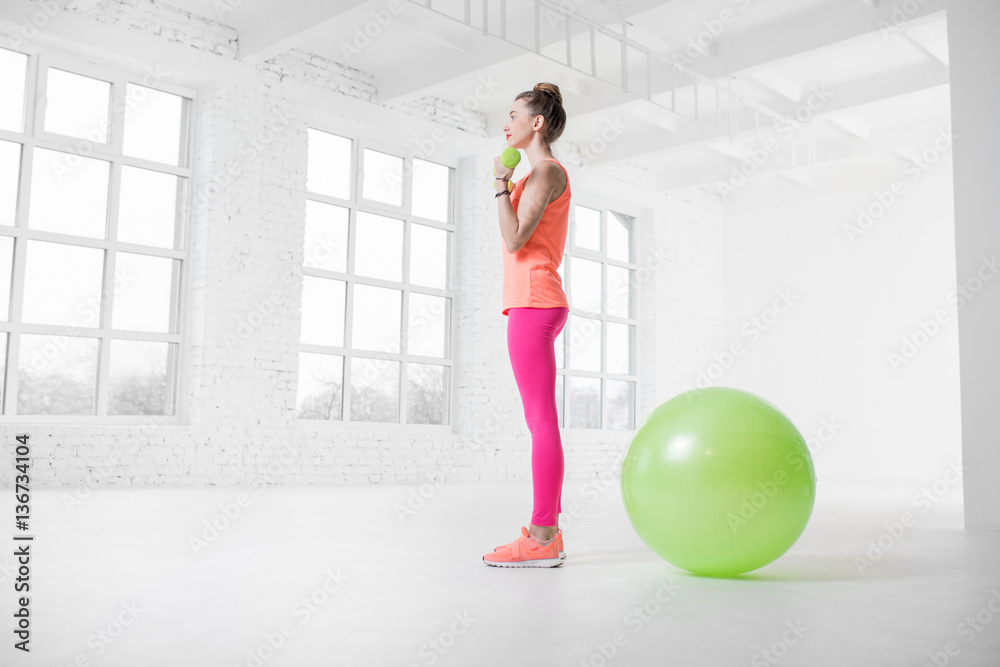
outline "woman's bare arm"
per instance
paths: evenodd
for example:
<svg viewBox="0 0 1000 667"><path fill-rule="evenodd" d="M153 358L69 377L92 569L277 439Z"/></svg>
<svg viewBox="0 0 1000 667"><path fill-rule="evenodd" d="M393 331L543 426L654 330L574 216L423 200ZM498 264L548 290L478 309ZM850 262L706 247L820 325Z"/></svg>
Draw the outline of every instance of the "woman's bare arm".
<svg viewBox="0 0 1000 667"><path fill-rule="evenodd" d="M519 203L518 212L514 212L509 196L499 196L499 214L501 233L508 251L513 254L521 249L534 232L547 205L557 197L556 193L560 188L560 174L563 170L553 162L546 160L533 167L530 175L525 182Z"/></svg>

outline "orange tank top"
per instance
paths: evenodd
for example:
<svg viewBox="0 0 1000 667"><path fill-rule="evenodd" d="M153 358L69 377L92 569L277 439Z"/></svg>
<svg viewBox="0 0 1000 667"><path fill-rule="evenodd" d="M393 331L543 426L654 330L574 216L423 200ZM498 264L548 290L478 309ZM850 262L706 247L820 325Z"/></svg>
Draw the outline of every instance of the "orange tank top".
<svg viewBox="0 0 1000 667"><path fill-rule="evenodd" d="M518 307L548 308L569 307L558 270L562 261L567 234L571 195L568 172L567 171L565 188L561 195L546 206L537 226L524 246L516 253L509 253L501 237L501 248L503 261L502 313L507 316L509 308ZM530 171L517 182L510 196L513 209L516 214L526 179L531 175ZM566 171L564 166L553 158L544 158L555 162Z"/></svg>

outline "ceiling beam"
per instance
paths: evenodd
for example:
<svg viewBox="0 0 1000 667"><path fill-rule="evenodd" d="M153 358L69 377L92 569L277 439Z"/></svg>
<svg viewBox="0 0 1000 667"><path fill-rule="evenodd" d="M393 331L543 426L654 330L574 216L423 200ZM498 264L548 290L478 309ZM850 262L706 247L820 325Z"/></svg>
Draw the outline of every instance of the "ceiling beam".
<svg viewBox="0 0 1000 667"><path fill-rule="evenodd" d="M773 71L764 69L746 74L742 79L751 80L768 91L795 102L801 101L803 97L803 91L801 87L774 73ZM733 85L734 91L741 94L741 80L736 80Z"/></svg>
<svg viewBox="0 0 1000 667"><path fill-rule="evenodd" d="M718 78L731 75L763 78L770 87L779 89L787 100L797 94L793 88L783 87L766 73L769 68L807 53L813 54L829 52L863 40L888 39L896 35L908 35L902 30L915 28L945 19L945 0L927 0L903 20L894 4L873 9L861 3L849 6L837 5L758 30L736 35L720 45L718 58L702 57L691 66L701 73ZM938 61L894 73L866 78L853 83L849 87L833 91L833 98L816 116L948 83L948 69ZM648 155L650 145L663 145L658 153L705 140L706 132L682 131L676 135L661 134L658 141L650 141L651 137L629 139L625 138L611 146L598 158L597 163L608 163ZM577 111L574 121L584 126L621 111L602 101L590 98L582 103L587 108ZM755 126L754 111L746 110L739 115L737 125L740 130ZM775 110L794 114L796 104L772 105ZM728 134L728 124L724 124L725 131L713 131L709 127L707 136L714 139ZM773 122L763 117L761 126L770 126ZM899 25L899 31L885 27ZM802 96L808 97L809 91L803 91Z"/></svg>
<svg viewBox="0 0 1000 667"><path fill-rule="evenodd" d="M490 34L483 34L481 28L467 26L434 10L424 8L411 0L402 0L406 9L396 19L401 25L405 24L428 36L452 30L456 25L478 35L473 52L459 59L453 54L443 54L417 70L402 67L390 76L382 76L379 80L379 98L381 103L397 103L429 95L448 97L440 92L453 79L466 77L486 68L504 68L508 61L533 51L493 36L493 32L499 30L494 20L489 23ZM541 24L546 28L541 31L540 50L545 51L551 46L565 45L566 30L558 24L567 17L579 17L604 25L619 24L623 17L627 21L648 10L667 4L686 4L689 0L631 0L627 2L562 2L558 6L567 8L564 12L547 8L541 9ZM570 20L570 35L577 36L587 32L587 27L579 20ZM529 28L535 24L531 15Z"/></svg>
<svg viewBox="0 0 1000 667"><path fill-rule="evenodd" d="M870 135L871 130L869 124L862 121L856 116L849 113L825 116L823 120L827 123L840 129L848 135L862 139L867 139Z"/></svg>
<svg viewBox="0 0 1000 667"><path fill-rule="evenodd" d="M822 148L830 157L814 179L804 184L778 185L774 179L762 179L752 187L741 188L725 199L726 213L772 206L779 200L783 203L808 200L815 202L828 196L851 191L861 193L862 197L874 188L885 188L898 179L906 186L903 197L915 187L914 172L904 169L904 163L912 163L913 153L932 144L937 127L949 124L949 118L942 118L935 122L928 121L886 129L890 133L880 141L882 146L865 146L858 142L834 142ZM856 211L847 208L842 224L848 224L856 219ZM717 194L716 181L708 181L702 185L710 194ZM914 137L922 137L922 143L914 143ZM930 165L929 170L940 169L940 165ZM788 176L786 172L774 174L782 178ZM943 159L950 159L951 155L943 154Z"/></svg>
<svg viewBox="0 0 1000 667"><path fill-rule="evenodd" d="M949 52L947 42L935 36L921 31L910 31L904 33L905 37L912 41L915 45L937 61L945 65L949 65Z"/></svg>
<svg viewBox="0 0 1000 667"><path fill-rule="evenodd" d="M895 4L883 3L874 10L861 3L831 4L795 16L784 21L775 21L758 30L742 33L720 42L717 58L700 58L691 66L704 76L722 77L736 73L748 73L759 68L773 67L775 63L806 54L817 55L842 49L855 41L864 41L876 38L889 39L900 34L902 30L943 20L946 14L947 0L921 0L912 14L906 14Z"/></svg>
<svg viewBox="0 0 1000 667"><path fill-rule="evenodd" d="M829 99L810 112L814 122L829 116L838 117L853 109L897 97L917 94L949 83L949 68L934 62L930 65L919 65L870 76L853 82L846 87L828 89ZM721 138L728 137L728 122L719 130L706 124L691 122L681 122L678 132L656 131L626 135L613 142L609 142L604 152L593 161L595 165L639 158L651 158L678 148L717 142ZM737 136L749 143L754 144L755 127L753 110L745 110L738 118L737 126L742 129ZM790 119L795 119L796 104L789 102L781 105L773 105L774 109ZM773 125L761 120L761 141L774 133ZM782 137L780 129L778 135L780 144Z"/></svg>
<svg viewBox="0 0 1000 667"><path fill-rule="evenodd" d="M239 59L250 64L257 64L286 51L322 37L334 26L343 23L363 25L368 21L377 20L376 12L382 11L391 21L392 16L385 2L350 2L346 0L301 0L290 7L282 2L269 3L265 14L253 16L253 26L239 31Z"/></svg>
<svg viewBox="0 0 1000 667"><path fill-rule="evenodd" d="M891 155L900 165L899 172L885 175L887 180L903 176L900 154L908 156L908 149L922 148L934 143L936 132L949 130L947 118L933 118L886 126L873 132L868 139L852 138L845 139L839 138L816 142L817 170L821 172L824 165L878 155ZM740 166L739 160L718 160L698 166L657 170L654 175L658 189L667 190L686 187L710 185L714 187L722 183L729 183L734 169ZM795 173L785 165L772 160L756 168L751 177L773 174Z"/></svg>
<svg viewBox="0 0 1000 667"><path fill-rule="evenodd" d="M717 57L702 56L687 65L702 75L719 81L731 76L748 76L760 72L768 81L765 70L808 53L815 55L843 48L853 42L880 38L889 38L896 33L890 29L882 36L885 25L893 26L900 20L898 12L902 11L894 5L883 4L876 10L862 3L846 5L837 4L826 6L786 20L772 23L760 29L737 34L720 42ZM946 0L925 0L913 14L905 15L906 21L901 26L910 28L945 19ZM583 114L593 113L603 117L611 113L622 113L609 107L605 100L592 97L584 101L577 110L577 117L584 123ZM669 94L669 76L653 77L661 84L654 87L653 95ZM690 85L677 87L676 93L680 95L689 89ZM679 52L676 57L683 65L687 56ZM779 91L785 97L795 92L788 89Z"/></svg>

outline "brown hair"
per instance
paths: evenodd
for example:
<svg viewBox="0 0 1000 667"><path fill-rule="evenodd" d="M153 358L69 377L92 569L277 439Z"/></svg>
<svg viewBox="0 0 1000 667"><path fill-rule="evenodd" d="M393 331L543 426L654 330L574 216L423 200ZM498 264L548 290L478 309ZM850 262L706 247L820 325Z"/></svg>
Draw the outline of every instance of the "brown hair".
<svg viewBox="0 0 1000 667"><path fill-rule="evenodd" d="M566 115L562 105L562 97L557 84L543 82L535 85L532 91L526 91L519 94L514 100L525 98L527 107L532 116L542 115L545 119L543 130L543 139L549 144L555 142L561 135L565 127Z"/></svg>

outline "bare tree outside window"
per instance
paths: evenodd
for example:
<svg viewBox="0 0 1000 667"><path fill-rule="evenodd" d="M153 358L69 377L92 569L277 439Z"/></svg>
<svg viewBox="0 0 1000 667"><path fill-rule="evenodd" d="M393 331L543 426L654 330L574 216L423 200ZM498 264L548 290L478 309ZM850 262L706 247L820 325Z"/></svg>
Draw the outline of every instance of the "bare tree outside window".
<svg viewBox="0 0 1000 667"><path fill-rule="evenodd" d="M448 425L449 421L451 354L452 258L454 241L452 167L402 154L406 151L368 145L367 140L309 127L306 228L297 418L310 420Z"/></svg>
<svg viewBox="0 0 1000 667"><path fill-rule="evenodd" d="M557 364L556 398L561 426L569 428L606 429L634 429L636 372L635 349L637 322L634 293L634 218L617 212L578 204L572 208L567 252L559 269L570 306L569 321L555 341Z"/></svg>
<svg viewBox="0 0 1000 667"><path fill-rule="evenodd" d="M0 47L0 127L8 133L0 143L0 331L3 342L3 414L8 417L69 417L134 424L146 415L175 415L180 346L181 278L185 267L184 237L191 173L193 90L158 82L155 88L138 83L143 77L79 61L65 62L50 54L27 55ZM26 89L39 92L26 100Z"/></svg>

